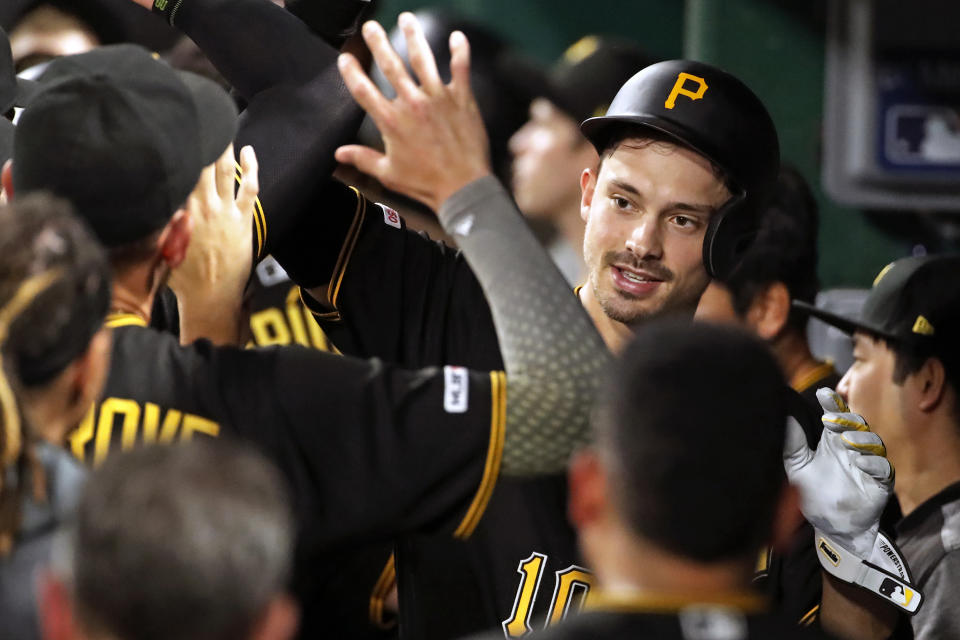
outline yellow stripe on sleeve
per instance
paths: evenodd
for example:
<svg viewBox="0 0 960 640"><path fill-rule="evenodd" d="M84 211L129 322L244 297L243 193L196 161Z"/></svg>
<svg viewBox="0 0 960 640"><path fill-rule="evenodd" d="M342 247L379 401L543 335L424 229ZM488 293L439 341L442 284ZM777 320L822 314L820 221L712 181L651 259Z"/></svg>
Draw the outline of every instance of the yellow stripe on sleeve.
<svg viewBox="0 0 960 640"><path fill-rule="evenodd" d="M387 596L396 584L396 579L395 558L392 552L381 574L373 589L370 600L369 617L371 623L377 627L383 629L390 629L396 624L396 620L386 620L384 615L385 601Z"/></svg>
<svg viewBox="0 0 960 640"><path fill-rule="evenodd" d="M501 371L490 372L492 407L490 439L484 471L478 490L464 518L453 534L455 538L464 539L468 538L476 528L491 498L499 473L503 451L506 417L506 380L505 373Z"/></svg>

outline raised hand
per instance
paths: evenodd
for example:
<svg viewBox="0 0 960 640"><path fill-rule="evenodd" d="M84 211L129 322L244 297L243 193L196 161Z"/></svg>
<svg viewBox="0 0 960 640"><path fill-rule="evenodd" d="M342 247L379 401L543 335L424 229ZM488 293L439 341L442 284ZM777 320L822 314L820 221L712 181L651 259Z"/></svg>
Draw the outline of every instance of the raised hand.
<svg viewBox="0 0 960 640"><path fill-rule="evenodd" d="M391 101L383 95L351 54L342 54L337 62L345 83L354 98L370 116L380 131L385 145L385 153L360 145L346 145L337 150L336 159L376 178L388 188L418 200L435 210L451 195L467 184L490 174L488 141L480 113L470 86L470 52L467 38L457 30L450 35L451 79L449 85L442 82L432 53L421 28L413 14L404 12L398 21L406 40L410 63L419 84L408 73L400 57L393 49L383 28L373 20L364 24L362 34L376 61L398 96Z"/></svg>

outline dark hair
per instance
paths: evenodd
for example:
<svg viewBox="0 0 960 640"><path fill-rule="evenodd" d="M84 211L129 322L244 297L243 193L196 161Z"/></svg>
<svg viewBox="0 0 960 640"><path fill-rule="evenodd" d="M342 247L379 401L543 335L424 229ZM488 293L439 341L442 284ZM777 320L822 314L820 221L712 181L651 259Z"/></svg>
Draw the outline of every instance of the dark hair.
<svg viewBox="0 0 960 640"><path fill-rule="evenodd" d="M774 192L760 219L760 228L754 241L725 283L730 291L734 309L739 316L745 316L756 296L769 286L777 282L784 283L791 297L812 304L819 289L817 262L818 207L809 186L803 177L794 167L782 166ZM802 332L806 328L807 316L791 308L786 326Z"/></svg>
<svg viewBox="0 0 960 640"><path fill-rule="evenodd" d="M293 524L287 492L278 472L260 454L236 441L207 439L170 446L148 446L110 457L91 478L81 499L68 542L54 557L54 569L71 587L79 623L86 630L128 640L232 640L246 636L271 600L284 590L291 567Z"/></svg>
<svg viewBox="0 0 960 640"><path fill-rule="evenodd" d="M597 416L598 445L610 472L614 505L635 533L667 551L701 562L741 558L753 553L769 540L775 509L785 482L782 457L787 411L786 383L768 348L757 339L736 328L687 323L669 319L645 325L620 358Z"/></svg>
<svg viewBox="0 0 960 640"><path fill-rule="evenodd" d="M37 474L40 468L28 443L34 438L24 421L17 398L24 388L39 388L48 383L86 350L92 337L101 326L109 303L109 271L104 253L84 223L74 215L67 202L42 194L33 194L0 209L0 332L0 456L15 467L18 478L23 479L28 466ZM21 498L26 482L7 483L7 469L0 464L0 551L8 550L11 537L18 527Z"/></svg>
<svg viewBox="0 0 960 640"><path fill-rule="evenodd" d="M667 150L677 147L686 147L683 143L671 136L652 128L637 124L627 123L618 123L611 126L605 142L602 146L603 151L599 155L598 172L606 159L612 155L615 151L629 141L632 148L644 148L648 146L660 147ZM731 194L736 192L737 188L733 183L726 171L707 157L714 176L723 183ZM702 155L698 150L690 148L695 152Z"/></svg>

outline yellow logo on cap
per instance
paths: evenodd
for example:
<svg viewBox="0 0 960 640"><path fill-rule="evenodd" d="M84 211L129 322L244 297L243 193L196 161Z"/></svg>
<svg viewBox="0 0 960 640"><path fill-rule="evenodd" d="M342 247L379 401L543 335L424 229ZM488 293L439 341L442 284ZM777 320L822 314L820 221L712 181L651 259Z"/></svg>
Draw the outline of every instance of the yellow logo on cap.
<svg viewBox="0 0 960 640"><path fill-rule="evenodd" d="M893 261L887 265L880 271L876 277L873 282L873 287L876 287L882 279L890 270L894 265Z"/></svg>
<svg viewBox="0 0 960 640"><path fill-rule="evenodd" d="M665 103L665 108L672 109L675 107L675 102L678 95L684 95L695 101L701 99L708 88L704 78L682 72L679 73L674 85ZM698 88L695 93L683 87L687 81L693 81L698 84Z"/></svg>
<svg viewBox="0 0 960 640"><path fill-rule="evenodd" d="M923 316L919 314L912 329L913 333L930 336L934 334L934 328L930 322Z"/></svg>
<svg viewBox="0 0 960 640"><path fill-rule="evenodd" d="M576 64L594 53L599 47L599 39L595 36L585 36L569 47L565 52L563 57L566 62L570 64Z"/></svg>

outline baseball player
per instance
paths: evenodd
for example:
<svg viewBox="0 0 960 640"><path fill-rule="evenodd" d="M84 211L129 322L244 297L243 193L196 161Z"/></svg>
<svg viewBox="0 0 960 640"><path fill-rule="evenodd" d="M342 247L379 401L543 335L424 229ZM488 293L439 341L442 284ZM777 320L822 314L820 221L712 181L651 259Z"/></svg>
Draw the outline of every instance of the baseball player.
<svg viewBox="0 0 960 640"><path fill-rule="evenodd" d="M617 351L647 317L664 312L691 313L710 275L724 278L736 264L754 231L760 206L773 185L779 161L776 131L762 104L740 81L715 68L687 61L672 61L650 66L623 85L605 116L588 119L581 127L601 155L601 166L583 171L581 212L587 224L585 251L590 277L578 296L609 347ZM500 485L478 530L468 543L455 548L428 537L408 537L398 543L401 631L415 637L444 637L499 625L507 637L523 635L576 611L590 578L578 561L572 533L565 522L563 477L542 480ZM296 264L296 279L307 286L322 326L343 352L375 354L405 363L442 361L491 362L499 356L479 289L461 256L398 228L395 220L368 215L370 208L361 197L354 209L343 208L335 220L312 220L344 239L334 271L310 270L307 263ZM398 92L396 101L385 100L350 56L341 56L341 70L352 94L382 128L387 153L356 147L340 148L337 158L370 173L387 186L443 211L454 201L466 221L485 210L514 207L484 164L482 132L456 84L442 85L412 15L402 15L409 56L419 87L407 74L378 24L366 23L363 32L378 64ZM870 620L874 614L842 596L831 601L833 607L851 607ZM454 33L450 48L463 50L467 45ZM555 576L554 589L541 586L541 578ZM875 503L889 487L885 484L872 497ZM809 505L828 512L826 503Z"/></svg>
<svg viewBox="0 0 960 640"><path fill-rule="evenodd" d="M765 597L753 589L749 578L756 551L767 542L781 543L788 539L797 520L797 491L786 483L780 460L788 412L783 375L766 346L742 330L662 320L644 328L625 351L604 388L595 421L596 443L572 462L570 472L570 516L577 529L587 564L594 570L594 586L584 612L537 634L544 639L655 638L659 639L781 639L826 637L817 630L800 628L780 611L770 611ZM501 634L483 636L492 640Z"/></svg>
<svg viewBox="0 0 960 640"><path fill-rule="evenodd" d="M168 268L182 304L181 331L190 337L224 322L207 312L215 300L234 310L250 268L249 229L256 189L256 164L250 152L243 152L244 176L235 202L232 150L226 150L236 131L236 112L227 94L199 78L174 72L139 48L121 45L55 61L44 76L44 85L22 117L15 141L14 162L5 179L19 195L46 188L69 198L109 249L116 274L108 326L114 329L113 361L104 396L70 438L71 449L94 465L116 447L230 433L253 441L283 468L291 483L308 554L424 527L466 537L474 527L500 473L545 473L561 469L571 448L584 439L588 403L605 360L598 336L559 278L547 268L544 278L516 283L494 308L503 310L501 343L512 344L518 367L511 376L513 356L505 357L508 375L451 368L407 372L378 361L347 360L307 349L242 350L213 348L207 343L181 349L174 337L146 329L152 297ZM490 268L473 265L496 297L492 282L546 267L547 259L515 220L492 216L476 220L476 256ZM582 374L560 379L530 363L542 358L557 359L572 370L585 366ZM188 210L196 215L194 243L215 260L191 259L186 250L192 241L184 229ZM564 330L545 340L550 318L563 320ZM569 350L574 343L591 345L586 356ZM219 267L215 278L204 271L211 263ZM525 298L527 309L517 308L515 295ZM109 131L92 125L108 120Z"/></svg>

